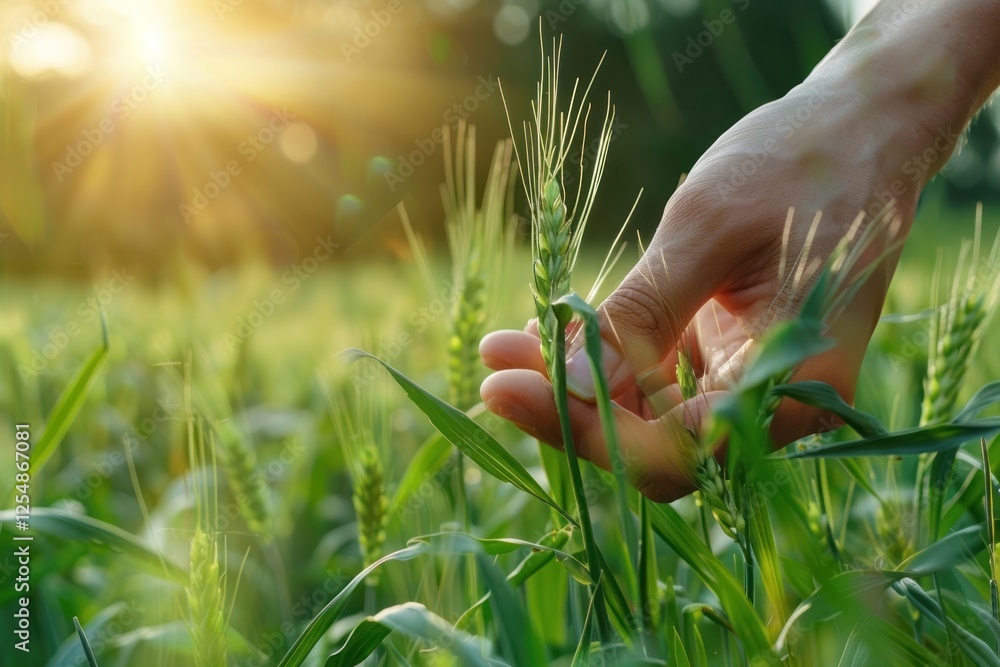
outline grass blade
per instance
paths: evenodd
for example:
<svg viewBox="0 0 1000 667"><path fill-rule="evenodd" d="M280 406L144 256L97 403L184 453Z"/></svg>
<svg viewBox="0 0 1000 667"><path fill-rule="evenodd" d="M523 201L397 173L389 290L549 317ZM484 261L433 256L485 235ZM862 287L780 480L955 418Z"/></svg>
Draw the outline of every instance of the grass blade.
<svg viewBox="0 0 1000 667"><path fill-rule="evenodd" d="M428 545L434 553L455 555L484 554L493 556L512 552L521 548L530 548L534 555L546 554L564 566L568 573L581 583L588 585L594 582L584 564L571 555L553 546L543 543L535 543L513 538L481 538L461 532L443 532L413 538L407 543L411 545L423 543ZM552 534L556 540L562 535L568 535L562 531ZM536 570L549 561L538 563Z"/></svg>
<svg viewBox="0 0 1000 667"><path fill-rule="evenodd" d="M123 602L116 602L94 615L87 624L86 629L92 637L102 637L106 635L106 628L113 621L122 622L117 619L130 618L137 612ZM71 636L62 644L57 652L46 663L48 667L61 667L65 665L80 665L86 660L85 649L79 638L79 632L76 636Z"/></svg>
<svg viewBox="0 0 1000 667"><path fill-rule="evenodd" d="M766 504L762 502L754 488L748 486L748 526L755 557L755 563L774 613L775 619L782 626L789 615L785 602L785 587L782 578L776 543Z"/></svg>
<svg viewBox="0 0 1000 667"><path fill-rule="evenodd" d="M447 462L452 451L452 444L436 431L422 444L405 471L397 486L390 503L389 516L394 516L401 512L411 496L419 490L424 481L440 470Z"/></svg>
<svg viewBox="0 0 1000 667"><path fill-rule="evenodd" d="M487 431L463 412L432 395L387 363L368 353L357 349L350 349L342 353L351 362L364 358L372 359L382 365L405 391L413 404L421 411L447 440L457 447L485 471L500 480L509 483L550 506L570 522L576 524L575 520L551 498L516 458Z"/></svg>
<svg viewBox="0 0 1000 667"><path fill-rule="evenodd" d="M278 667L300 667L316 645L346 609L352 594L364 581L369 574L385 563L392 561L406 561L431 551L430 545L423 543L417 543L384 556L362 571L355 577L310 621L278 663Z"/></svg>
<svg viewBox="0 0 1000 667"><path fill-rule="evenodd" d="M36 476L57 449L79 412L97 377L107 360L110 352L107 326L102 313L102 345L90 355L71 380L57 400L46 421L45 430L32 448L31 467L31 474Z"/></svg>
<svg viewBox="0 0 1000 667"><path fill-rule="evenodd" d="M959 561L970 559L987 546L988 531L986 526L977 524L952 533L930 545L902 562L897 569L911 577L918 577L944 571L953 568Z"/></svg>
<svg viewBox="0 0 1000 667"><path fill-rule="evenodd" d="M822 337L822 327L820 322L800 316L799 318L779 323L769 330L757 345L754 360L748 365L746 373L737 384L742 388L754 387L766 383L776 376L782 376L808 358L826 352L834 346L834 340Z"/></svg>
<svg viewBox="0 0 1000 667"><path fill-rule="evenodd" d="M685 646L689 647L694 656L694 662L697 667L708 667L708 659L705 644L697 623L703 612L706 608L711 609L706 605L696 605L688 605L682 612L685 619L684 625Z"/></svg>
<svg viewBox="0 0 1000 667"><path fill-rule="evenodd" d="M866 667L876 660L881 664L898 665L920 665L924 667L946 667L946 663L924 646L918 643L911 637L876 616L864 613L859 619L838 665L846 667Z"/></svg>
<svg viewBox="0 0 1000 667"><path fill-rule="evenodd" d="M592 621L594 609L595 596L592 593L582 629L581 636L572 660L571 667L586 667L591 664L591 652L592 644L591 640L592 630Z"/></svg>
<svg viewBox="0 0 1000 667"><path fill-rule="evenodd" d="M673 630L673 635L672 650L669 663L672 667L691 667L691 665L685 646L676 626Z"/></svg>
<svg viewBox="0 0 1000 667"><path fill-rule="evenodd" d="M84 651L89 667L99 667L98 663L94 654L93 650L81 625L77 616L73 616L72 620Z"/></svg>
<svg viewBox="0 0 1000 667"><path fill-rule="evenodd" d="M623 536L629 551L630 565L634 573L638 568L638 538L633 516L630 510L628 501L629 485L626 476L626 463L622 455L614 423L611 398L607 380L604 376L602 358L602 340L596 311L576 293L570 293L557 301L553 307L558 308L567 307L584 322L585 348L594 381L597 405L603 434L607 443L609 456L614 477L614 491L618 506Z"/></svg>
<svg viewBox="0 0 1000 667"><path fill-rule="evenodd" d="M771 657L771 648L764 625L743 592L742 587L722 562L715 557L694 531L670 505L650 503L650 520L655 533L678 554L716 595L737 637L742 643L750 661L758 656Z"/></svg>
<svg viewBox="0 0 1000 667"><path fill-rule="evenodd" d="M977 417L984 410L994 404L1000 402L1000 381L995 381L989 383L981 388L969 401L955 417L953 421L957 423L962 423L970 421Z"/></svg>
<svg viewBox="0 0 1000 667"><path fill-rule="evenodd" d="M460 664L472 667L486 667L497 662L488 659L489 647L479 639L455 629L446 621L428 610L422 605L411 602L387 608L361 622L352 632L343 646L329 657L325 664L329 667L352 667L359 664L372 654L390 633L397 632L413 639L445 647L460 660Z"/></svg>
<svg viewBox="0 0 1000 667"><path fill-rule="evenodd" d="M887 435L844 442L836 442L805 450L789 452L785 455L789 459L799 459L820 457L833 458L863 456L902 455L944 451L954 449L969 441L1000 433L1000 418L989 418L970 422L941 424L898 431Z"/></svg>
<svg viewBox="0 0 1000 667"><path fill-rule="evenodd" d="M1000 623L1000 592L997 581L996 539L994 503L994 491L990 476L990 463L988 447L985 439L981 439L981 449L984 483L984 511L987 528L987 538L990 595L992 618ZM998 639L995 648L1000 654L1000 639Z"/></svg>
<svg viewBox="0 0 1000 667"><path fill-rule="evenodd" d="M953 640L962 651L975 664L980 667L1000 667L1000 659L985 642L962 627L944 613L938 603L913 580L908 577L894 583L893 587L895 591L907 599L914 608L937 625L948 630Z"/></svg>
<svg viewBox="0 0 1000 667"><path fill-rule="evenodd" d="M864 612L865 608L862 599L870 600L878 597L892 584L895 574L876 570L852 570L836 575L823 584L793 611L781 631L775 643L775 653L782 654L787 650L789 637L794 632L798 635L806 631L813 623L847 613L857 616ZM900 578L906 575L898 573ZM797 626L806 626L799 630Z"/></svg>
<svg viewBox="0 0 1000 667"><path fill-rule="evenodd" d="M658 595L658 570L657 566L655 542L649 515L649 504L653 502L643 497L639 499L640 511L640 534L638 575L640 615L642 627L647 633L659 626L660 614Z"/></svg>
<svg viewBox="0 0 1000 667"><path fill-rule="evenodd" d="M804 404L825 410L838 416L863 437L874 437L888 434L888 431L877 418L867 413L857 410L845 402L834 387L824 382L816 381L803 381L789 384L778 385L772 389L773 393L790 398Z"/></svg>
<svg viewBox="0 0 1000 667"><path fill-rule="evenodd" d="M56 540L88 544L94 550L105 549L128 556L142 566L144 570L178 584L187 584L188 575L182 568L155 551L141 539L112 525L93 518L56 508L31 508L31 529L37 535L44 535ZM11 532L15 521L14 510L0 512L0 525L4 525L4 530Z"/></svg>
<svg viewBox="0 0 1000 667"><path fill-rule="evenodd" d="M476 562L488 589L491 593L490 603L493 610L494 621L498 627L499 640L506 649L505 653L514 665L538 666L542 667L549 664L543 645L527 613L523 604L499 569L483 554L476 554Z"/></svg>
<svg viewBox="0 0 1000 667"><path fill-rule="evenodd" d="M536 545L532 546L532 552L521 561L507 577L507 581L514 587L518 587L556 558L556 554L568 541L572 533L572 527L566 527L546 534ZM461 628L478 609L489 600L490 593L486 592L477 602L464 612L455 623L455 626ZM589 584L589 572L586 579Z"/></svg>

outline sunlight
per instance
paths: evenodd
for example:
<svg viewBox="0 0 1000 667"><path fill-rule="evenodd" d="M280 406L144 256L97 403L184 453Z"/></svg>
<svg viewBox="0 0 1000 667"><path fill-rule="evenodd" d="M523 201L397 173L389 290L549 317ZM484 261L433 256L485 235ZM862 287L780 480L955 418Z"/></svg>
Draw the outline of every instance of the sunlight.
<svg viewBox="0 0 1000 667"><path fill-rule="evenodd" d="M53 74L73 78L80 76L85 73L89 66L91 58L91 50L89 44L77 31L61 23L51 22L40 26L29 38L25 38L20 43L12 41L10 56L11 67L22 77L31 79Z"/></svg>

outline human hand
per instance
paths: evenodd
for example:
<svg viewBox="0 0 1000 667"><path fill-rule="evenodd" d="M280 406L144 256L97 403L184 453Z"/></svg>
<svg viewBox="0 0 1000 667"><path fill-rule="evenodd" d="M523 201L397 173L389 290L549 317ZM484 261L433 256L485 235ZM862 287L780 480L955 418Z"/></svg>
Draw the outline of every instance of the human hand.
<svg viewBox="0 0 1000 667"><path fill-rule="evenodd" d="M712 406L740 375L755 342L772 323L796 313L811 280L845 237L852 239L855 260L843 269L859 283L847 307L827 322L835 348L800 365L792 380L817 379L831 384L850 403L866 347L878 319L903 240L908 236L920 190L952 152L971 110L946 108L940 103L948 88L938 84L936 96L927 96L928 77L941 76L938 60L909 64L918 79L886 84L883 58L872 68L870 49L860 57L840 46L800 87L747 115L710 147L666 206L662 220L643 257L598 310L604 344L604 367L614 402L614 416L630 479L648 498L670 501L693 490L688 439L682 429L698 429ZM524 331L500 331L486 337L479 348L485 364L496 371L481 386L486 407L546 443L561 446L559 423L533 323ZM574 442L580 455L606 468L610 463L599 420L588 363L577 339L570 345L567 368ZM771 425L771 436L780 445L835 424L828 414L791 401L782 402ZM677 346L686 351L699 379L699 396L683 402L676 379Z"/></svg>

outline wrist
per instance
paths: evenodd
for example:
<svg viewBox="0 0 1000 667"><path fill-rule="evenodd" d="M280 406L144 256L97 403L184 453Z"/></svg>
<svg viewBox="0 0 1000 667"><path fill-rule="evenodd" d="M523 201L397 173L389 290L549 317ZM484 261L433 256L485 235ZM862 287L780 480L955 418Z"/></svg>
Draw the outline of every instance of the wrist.
<svg viewBox="0 0 1000 667"><path fill-rule="evenodd" d="M918 4L884 0L854 26L848 34L813 71L806 82L834 88L855 106L859 121L871 128L873 139L887 152L905 160L913 156L923 156L921 186L936 173L954 150L964 128L1000 82L1000 59L996 45L1000 40L1000 0L979 0Z"/></svg>

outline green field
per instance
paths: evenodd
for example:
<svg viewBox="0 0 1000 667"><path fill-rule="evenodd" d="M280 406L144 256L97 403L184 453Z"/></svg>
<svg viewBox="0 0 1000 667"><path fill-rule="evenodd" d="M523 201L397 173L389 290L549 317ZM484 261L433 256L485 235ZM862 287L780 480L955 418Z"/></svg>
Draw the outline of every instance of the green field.
<svg viewBox="0 0 1000 667"><path fill-rule="evenodd" d="M427 284L409 258L374 263L334 262L310 272L297 264L286 271L247 268L156 290L121 272L86 288L39 281L5 286L0 363L0 430L13 442L16 424L29 424L34 457L65 391L83 388L44 467L36 461L30 479L32 653L54 665L87 663L71 617L78 616L102 665L207 664L205 655L224 648L232 665L276 664L313 619L322 621L305 664L322 664L365 617L380 612L398 628L374 653L370 664L469 664L470 655L487 655L510 664L570 664L585 628L595 633L579 530L554 553L529 548L567 521L534 498L498 480L465 457L460 487L454 454L434 440L434 429L381 368L364 361L348 367L338 352L363 346L438 396L448 396L447 357L453 298L446 257L434 257L435 281ZM640 586L629 563L611 477L585 463L584 474L597 541L642 631L625 631L615 622L590 664L658 664L771 664L746 644L756 634L768 646L780 640L800 664L825 664L829 651L845 652L857 665L881 655L892 664L920 664L936 655L962 661L978 647L992 646L988 553L977 531L983 520L983 476L961 460L945 489L947 529L962 530L968 545L941 542L914 577L926 590L940 587L947 615L973 634L963 640L958 628L940 629L926 608L917 620L906 599L893 591L867 598L863 590L887 589L879 575L916 553L913 484L915 456L849 459L871 488L860 485L838 459L782 463L796 493L761 496L773 536L777 571L758 570L755 602L743 599L741 551L689 497L658 518ZM882 323L870 346L857 404L894 431L916 426L927 360L927 317L910 323ZM885 312L916 313L945 301L928 297L936 249L917 240L904 256ZM478 418L555 498L573 506L564 488L552 488L535 442L493 417ZM455 531L502 543L435 537L411 561L386 563L349 595L341 593L376 553L396 553L418 536ZM488 325L519 328L531 313L530 294L520 278L507 276ZM982 385L999 377L996 322L992 323L971 360L959 406ZM188 570L192 541L206 517L214 530L220 571ZM215 592L226 640L207 646L196 586ZM89 387L74 387L75 375L102 346L101 311L106 319L109 348ZM361 442L368 442L382 473L350 474ZM811 593L847 586L815 603L823 609L789 623L790 614ZM2 590L4 636L12 636L17 595L6 582ZM971 237L973 211L949 211L947 225ZM941 224L944 209L930 202L916 225ZM959 233L942 251L947 278L958 255ZM575 277L582 291L597 265L588 258ZM3 664L22 664L8 641L2 646ZM532 576L504 583L523 560ZM384 494L388 519L368 516ZM15 577L14 555L6 553L4 579ZM491 602L462 615L489 590ZM645 615L632 594L644 585ZM511 263L528 265L528 254L520 248ZM409 497L398 496L405 474L411 482ZM967 447L971 460L980 460L978 440ZM6 512L2 530L13 531L13 515ZM13 471L0 484L10 498ZM320 613L336 597L336 614ZM420 452L441 451L432 462Z"/></svg>

